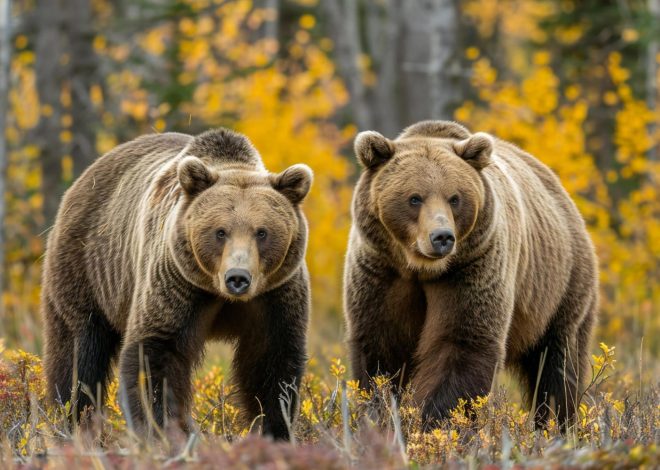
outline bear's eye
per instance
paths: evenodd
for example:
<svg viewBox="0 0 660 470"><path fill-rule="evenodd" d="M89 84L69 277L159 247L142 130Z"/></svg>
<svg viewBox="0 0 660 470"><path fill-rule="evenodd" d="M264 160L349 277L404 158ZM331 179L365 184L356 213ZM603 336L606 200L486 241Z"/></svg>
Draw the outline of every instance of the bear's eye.
<svg viewBox="0 0 660 470"><path fill-rule="evenodd" d="M225 230L221 229L219 229L216 233L216 238L222 240L226 238L226 234Z"/></svg>
<svg viewBox="0 0 660 470"><path fill-rule="evenodd" d="M414 195L410 197L409 202L411 206L418 206L422 204L422 200L421 196L417 195Z"/></svg>
<svg viewBox="0 0 660 470"><path fill-rule="evenodd" d="M448 202L453 207L457 207L460 201L460 200L458 195L455 195L451 197Z"/></svg>
<svg viewBox="0 0 660 470"><path fill-rule="evenodd" d="M265 239L267 235L267 231L263 229L259 229L256 234L257 238L260 239Z"/></svg>

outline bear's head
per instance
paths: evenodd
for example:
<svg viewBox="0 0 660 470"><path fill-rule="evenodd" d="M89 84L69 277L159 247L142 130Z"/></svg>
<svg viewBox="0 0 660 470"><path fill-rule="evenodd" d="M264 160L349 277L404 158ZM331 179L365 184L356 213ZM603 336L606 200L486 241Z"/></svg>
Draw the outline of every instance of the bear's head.
<svg viewBox="0 0 660 470"><path fill-rule="evenodd" d="M304 257L307 233L306 223L299 206L308 193L312 182L312 170L304 164L294 165L278 174L242 167L231 167L218 171L196 156L185 156L178 165L178 180L187 201L181 228L186 245L194 258L197 268L202 271L215 292L228 299L246 301L273 287L291 274Z"/></svg>
<svg viewBox="0 0 660 470"><path fill-rule="evenodd" d="M359 133L355 141L355 152L364 169L363 178L368 182L368 197L356 199L356 203L369 204L368 212L384 227L393 248L403 256L409 270L431 273L444 270L452 256L461 248L461 242L473 231L480 209L484 206L485 191L480 172L490 163L494 140L485 133L472 134L457 124L438 121L421 123L408 129L396 140L391 140L374 131Z"/></svg>

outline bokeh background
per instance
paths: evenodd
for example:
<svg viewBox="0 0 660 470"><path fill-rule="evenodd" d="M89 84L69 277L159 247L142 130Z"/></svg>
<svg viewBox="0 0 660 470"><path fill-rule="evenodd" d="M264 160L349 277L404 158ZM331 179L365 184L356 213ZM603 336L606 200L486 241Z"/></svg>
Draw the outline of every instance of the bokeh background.
<svg viewBox="0 0 660 470"><path fill-rule="evenodd" d="M312 230L307 258L313 281L312 350L343 356L341 278L348 231L351 190L359 171L352 153L352 139L358 130L373 129L394 138L405 126L422 119L452 119L513 142L548 164L559 176L586 219L600 258L602 303L597 339L618 347L620 361L641 368L640 354L655 360L660 353L660 82L660 0L323 0L0 0L5 15L0 14L0 106L4 133L0 138L4 203L2 213L2 307L0 336L8 347L41 353L39 302L41 262L47 237L62 193L93 160L116 145L145 133L174 131L195 134L214 126L227 126L249 135L272 172L302 161L315 169L315 185L304 207Z"/></svg>

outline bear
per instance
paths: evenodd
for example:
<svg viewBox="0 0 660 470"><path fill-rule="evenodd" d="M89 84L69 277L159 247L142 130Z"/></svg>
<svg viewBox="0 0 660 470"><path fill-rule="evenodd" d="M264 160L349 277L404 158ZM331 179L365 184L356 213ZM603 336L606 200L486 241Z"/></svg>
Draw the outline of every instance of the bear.
<svg viewBox="0 0 660 470"><path fill-rule="evenodd" d="M362 387L371 387L374 375L389 375L412 392L413 401L420 407L425 430L440 425L460 401L487 395L493 386L495 372L505 367L519 377L529 408L536 404L533 414L536 427L544 427L552 417L565 428L571 424L589 372L590 343L598 309L597 257L582 217L555 174L543 163L514 145L482 132L473 133L457 122L432 120L410 125L393 141L374 131L360 132L353 145L362 170L352 198L352 221L344 275L344 308L352 373Z"/></svg>
<svg viewBox="0 0 660 470"><path fill-rule="evenodd" d="M130 427L139 432L152 432L152 423L189 433L194 429L190 417L192 372L202 359L206 340L227 340L235 345L232 370L248 420L260 418L261 430L276 439L288 439L297 404L297 392L306 362L306 342L310 304L309 276L304 259L309 228L300 206L310 189L313 176L310 167L298 163L279 173L267 172L258 152L244 135L222 128L192 136L175 133L148 135L118 146L94 162L66 192L48 240L43 272L42 313L45 329L45 370L50 398L62 404L71 401L74 421L78 422L84 409L103 404L112 365L118 357L120 405ZM290 416L283 416L282 394L285 399ZM142 371L147 386L139 385Z"/></svg>

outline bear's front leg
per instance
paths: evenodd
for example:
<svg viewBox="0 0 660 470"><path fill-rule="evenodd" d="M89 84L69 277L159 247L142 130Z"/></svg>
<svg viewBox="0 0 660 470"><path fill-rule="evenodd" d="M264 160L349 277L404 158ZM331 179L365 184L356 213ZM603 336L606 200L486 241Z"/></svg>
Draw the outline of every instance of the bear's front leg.
<svg viewBox="0 0 660 470"><path fill-rule="evenodd" d="M425 427L433 427L439 419L447 418L461 399L469 400L489 394L497 368L503 363L505 352L505 339L512 306L495 278L475 291L468 283L443 282L424 285L428 306L427 316L416 354L417 364L412 383L415 399L422 407L422 416Z"/></svg>
<svg viewBox="0 0 660 470"><path fill-rule="evenodd" d="M289 427L287 423L292 424L298 409L299 388L307 359L306 350L306 341L310 304L308 275L301 268L297 274L283 285L255 299L255 308L249 312L253 317L248 320L240 333L234 359L234 374L238 382L241 399L251 421L260 415L264 434L269 435L276 439L290 439ZM283 416L283 407L288 417Z"/></svg>
<svg viewBox="0 0 660 470"><path fill-rule="evenodd" d="M190 430L191 377L195 367L202 357L205 337L205 323L209 318L205 309L199 310L193 293L172 289L156 297L150 297L147 302L142 302L143 310L131 313L136 317L130 323L120 357L119 371L120 375L120 403L128 423L138 432L150 430L154 424L162 428L166 424L174 424L186 433ZM198 305L210 305L213 301L205 301Z"/></svg>
<svg viewBox="0 0 660 470"><path fill-rule="evenodd" d="M348 325L348 343L353 377L358 380L362 388L370 388L374 377L381 375L393 377L394 384L404 387L407 383L412 368L413 356L424 319L426 306L423 293L418 284L403 279L387 265L372 256L352 252L348 257L344 285L346 318Z"/></svg>

